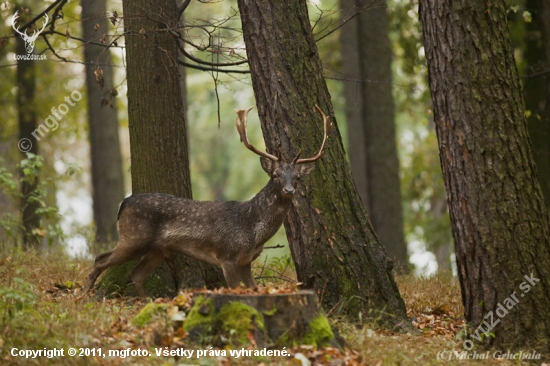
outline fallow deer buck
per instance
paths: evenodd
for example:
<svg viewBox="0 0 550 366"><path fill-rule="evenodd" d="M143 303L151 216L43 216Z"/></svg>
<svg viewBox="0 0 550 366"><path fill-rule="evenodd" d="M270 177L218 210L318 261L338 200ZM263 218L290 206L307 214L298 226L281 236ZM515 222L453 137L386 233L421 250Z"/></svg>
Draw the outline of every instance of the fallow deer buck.
<svg viewBox="0 0 550 366"><path fill-rule="evenodd" d="M83 292L85 293L91 289L99 275L107 268L132 260L140 259L129 275L139 296L146 297L144 281L164 260L178 253L213 264L221 266L228 285L233 288L238 287L241 282L248 287L256 287L251 270L251 262L259 256L266 241L273 236L281 226L290 206L299 179L312 171L316 161L321 157L331 126L329 119L318 106L314 106L323 118L324 134L319 152L311 158L299 159L300 152L291 162L282 161L280 150L277 156L260 151L249 143L247 133L247 115L250 110L235 110L237 117L235 121L241 140L248 149L259 155L262 167L268 174L270 178L267 184L257 195L247 202L226 201L196 201L159 193L135 194L125 199L119 208L118 221L119 241L114 249L97 256L92 270L87 279Z"/></svg>

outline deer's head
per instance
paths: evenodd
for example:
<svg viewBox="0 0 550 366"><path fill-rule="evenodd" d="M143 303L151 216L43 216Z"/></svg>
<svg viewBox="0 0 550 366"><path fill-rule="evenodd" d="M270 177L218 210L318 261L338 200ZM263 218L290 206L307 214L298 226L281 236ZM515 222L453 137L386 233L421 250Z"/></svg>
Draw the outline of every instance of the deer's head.
<svg viewBox="0 0 550 366"><path fill-rule="evenodd" d="M247 131L247 116L252 107L246 110L235 110L237 116L235 123L240 136L241 140L248 149L259 155L262 167L268 174L280 192L283 197L289 198L293 196L298 182L300 178L311 173L315 166L315 161L321 157L331 126L329 119L321 110L318 106L315 106L316 110L320 113L323 119L324 129L324 133L321 146L317 154L310 158L300 159L300 151L292 161L288 162L282 160L280 149L277 156L257 150L248 140Z"/></svg>
<svg viewBox="0 0 550 366"><path fill-rule="evenodd" d="M38 30L35 30L31 36L24 32L19 31L19 27L15 28L15 24L18 18L19 18L18 11L16 11L12 19L12 27L17 33L21 35L25 43L26 50L29 54L33 52L35 42L40 34L45 28L49 20L48 15L44 14L45 20L43 24L42 29Z"/></svg>

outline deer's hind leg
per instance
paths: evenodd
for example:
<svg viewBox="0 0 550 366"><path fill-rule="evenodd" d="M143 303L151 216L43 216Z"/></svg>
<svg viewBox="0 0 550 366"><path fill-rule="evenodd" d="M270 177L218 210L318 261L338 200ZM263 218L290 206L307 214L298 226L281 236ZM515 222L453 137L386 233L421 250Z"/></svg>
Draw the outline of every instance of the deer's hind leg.
<svg viewBox="0 0 550 366"><path fill-rule="evenodd" d="M136 258L140 256L139 246L133 247L128 247L120 242L113 250L100 254L96 258L92 270L88 276L83 291L84 294L90 290L101 273L110 267L122 264L128 261Z"/></svg>
<svg viewBox="0 0 550 366"><path fill-rule="evenodd" d="M88 276L86 280L86 284L83 291L85 293L90 290L101 273L102 272L109 267L109 259L113 253L114 249L107 252L99 254L95 259L94 263L94 267Z"/></svg>
<svg viewBox="0 0 550 366"><path fill-rule="evenodd" d="M163 252L159 250L155 250L149 252L141 258L141 259L131 271L129 275L130 279L134 284L137 293L139 297L145 298L147 294L145 290L144 283L146 278L163 262L164 258Z"/></svg>

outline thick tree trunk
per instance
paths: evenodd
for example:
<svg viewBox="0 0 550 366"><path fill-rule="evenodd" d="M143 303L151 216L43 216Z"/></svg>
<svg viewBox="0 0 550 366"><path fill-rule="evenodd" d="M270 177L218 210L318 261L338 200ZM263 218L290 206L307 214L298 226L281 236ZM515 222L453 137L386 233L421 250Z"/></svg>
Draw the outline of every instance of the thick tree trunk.
<svg viewBox="0 0 550 366"><path fill-rule="evenodd" d="M178 20L175 2L169 0L145 1L123 0L126 41L126 51L128 94L128 110L132 164L131 171L133 193L156 192L166 193L181 197L191 198L191 192L185 122L177 60L177 47L176 40L166 29L176 29ZM179 288L190 287L218 286L224 283L221 268L181 256L172 267L162 264L146 283L147 293L152 296L165 296L174 294ZM99 287L106 283L110 286L107 292L121 286L123 294L133 294L134 286L128 286L127 274L132 264L108 270Z"/></svg>
<svg viewBox="0 0 550 366"><path fill-rule="evenodd" d="M397 153L392 90L392 52L389 37L389 23L385 0L341 0L342 13L351 14L357 11L362 12L341 28L342 70L345 75L344 88L346 103L346 117L348 125L350 165L356 185L378 238L384 246L389 257L393 259L400 270L408 271L408 258L405 240L399 176L399 163ZM361 10L368 4L367 10Z"/></svg>
<svg viewBox="0 0 550 366"><path fill-rule="evenodd" d="M259 114L268 151L274 153L280 148L284 159L292 159L301 148L303 157L314 155L319 147L323 133L322 120L312 107L317 104L331 119L334 125L324 154L310 178L301 183L285 222L286 231L299 280L307 288L315 288L325 309L343 313L353 318L375 316L392 325L400 322L407 327L404 303L400 296L386 255L371 227L354 184L334 116L328 91L322 75L322 67L312 33L305 1L238 0L246 47ZM379 314L368 313L373 309L384 311Z"/></svg>
<svg viewBox="0 0 550 366"><path fill-rule="evenodd" d="M96 239L99 244L97 252L108 249L107 243L117 240L118 236L116 227L118 207L124 196L124 187L121 156L119 139L116 100L116 92L113 86L113 70L111 63L110 51L100 46L84 43L84 53L87 94L89 127L91 160L91 167L94 221L96 226ZM109 24L105 0L96 1L81 1L82 15L83 38L94 42L99 43L102 36L109 33ZM97 82L95 72L99 67L103 72L102 77ZM100 29L94 29L97 23ZM112 40L106 39L106 45Z"/></svg>
<svg viewBox="0 0 550 366"><path fill-rule="evenodd" d="M38 143L32 134L37 128L37 123L35 105L35 81L36 77L35 68L35 61L31 60L18 60L16 76L17 78L17 98L19 137L19 147L23 154L23 158L26 158L26 153L38 154ZM27 249L38 248L41 237L36 233L36 229L40 227L40 216L36 211L40 206L38 202L29 199L32 192L34 192L38 184L38 176L23 180L21 187L22 198L21 203L21 212L23 248ZM16 45L15 49L16 55L26 55L27 51L25 46L25 42L19 34L15 34ZM24 24L31 19L20 7L15 7L19 12L20 16L19 20L20 24Z"/></svg>
<svg viewBox="0 0 550 366"><path fill-rule="evenodd" d="M536 179L535 168L529 144L520 85L508 32L504 2L497 0L476 1L420 0L420 9L442 168L444 176L456 249L458 272L461 286L466 319L475 329L465 346L472 346L484 330L493 333L496 338L486 337L485 341L500 349L515 348L537 349L548 357L550 333L550 255L548 217L541 189Z"/></svg>
<svg viewBox="0 0 550 366"><path fill-rule="evenodd" d="M533 154L537 168L537 174L545 199L546 206L550 208L550 0L526 0L526 9L532 13L532 21L525 23L525 49L524 53L525 65L524 74L528 75L524 84L524 96L528 115L527 120L532 146Z"/></svg>

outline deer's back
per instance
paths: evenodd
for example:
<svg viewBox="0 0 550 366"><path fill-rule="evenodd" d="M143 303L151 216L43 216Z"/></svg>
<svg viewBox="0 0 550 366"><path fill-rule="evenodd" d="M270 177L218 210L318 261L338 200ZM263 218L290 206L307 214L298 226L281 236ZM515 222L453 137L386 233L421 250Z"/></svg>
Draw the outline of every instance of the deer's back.
<svg viewBox="0 0 550 366"><path fill-rule="evenodd" d="M148 246L154 245L161 248L166 256L172 251L177 251L198 259L217 264L223 259L237 256L248 246L253 245L254 234L250 227L250 216L242 203L234 201L196 201L160 193L146 193L133 195L124 200L119 211L119 234L121 240L139 241Z"/></svg>

